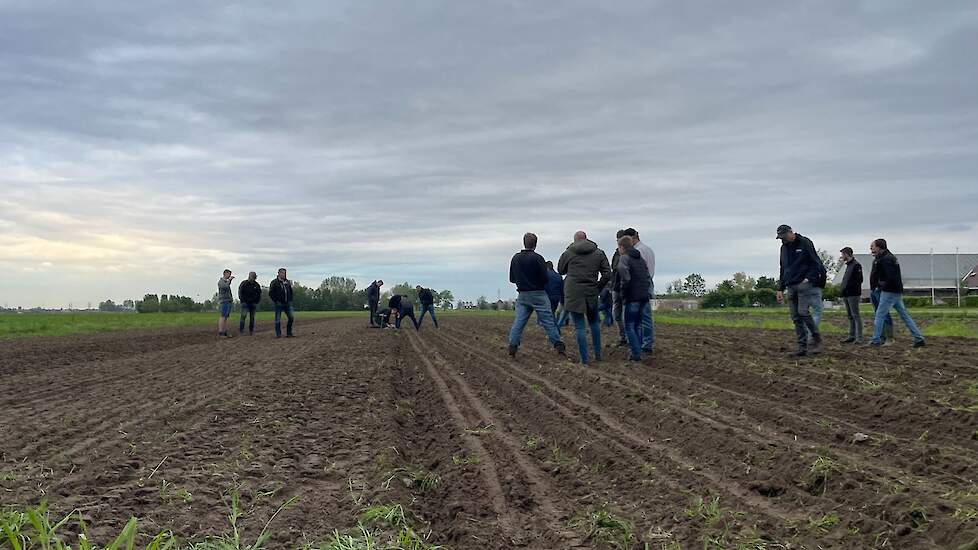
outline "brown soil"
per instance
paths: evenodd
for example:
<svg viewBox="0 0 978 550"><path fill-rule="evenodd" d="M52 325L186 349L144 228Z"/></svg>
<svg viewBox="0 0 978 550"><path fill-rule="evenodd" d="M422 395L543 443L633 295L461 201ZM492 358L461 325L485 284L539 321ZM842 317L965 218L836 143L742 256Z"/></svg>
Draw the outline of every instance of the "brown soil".
<svg viewBox="0 0 978 550"><path fill-rule="evenodd" d="M930 339L927 348L910 351L908 342L880 350L830 345L823 356L802 361L785 358L792 335L786 332L659 326L656 358L628 364L614 329L605 329L605 361L588 367L575 364L574 337L565 334L570 358L556 356L538 327L528 327L516 360L506 354L507 319L446 318L440 330L371 330L359 319L299 320L299 338L276 340L266 331L249 338L218 340L204 328L7 341L0 350L0 504L21 506L47 500L58 514L79 509L97 537L117 532L132 514L149 530L170 529L182 538L225 532L230 488L241 493L244 532L253 538L282 503L298 496L272 523L272 548L295 547L356 526L359 514L371 503L401 503L434 542L455 549L664 547L699 548L952 548L978 539L978 398L967 390L978 378L978 351L970 340ZM631 541L616 543L587 530L586 514L603 509L631 523ZM425 489L407 480L401 467L436 474L441 483Z"/></svg>

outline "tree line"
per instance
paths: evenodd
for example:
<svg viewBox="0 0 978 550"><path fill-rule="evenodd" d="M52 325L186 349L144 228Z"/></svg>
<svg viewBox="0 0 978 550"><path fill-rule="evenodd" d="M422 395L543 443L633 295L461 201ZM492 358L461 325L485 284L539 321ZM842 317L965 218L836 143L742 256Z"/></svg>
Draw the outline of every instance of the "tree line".
<svg viewBox="0 0 978 550"><path fill-rule="evenodd" d="M335 276L326 277L317 287L305 286L296 281L292 281L293 295L293 308L298 311L352 311L365 309L367 302L366 289L358 289L356 282L353 278ZM135 302L134 307L139 313L215 311L220 303L216 292L211 298L202 302L197 302L190 297L174 295L146 294L143 299ZM414 285L405 281L382 293L382 304L393 294L407 295L416 305L419 299ZM433 291L436 307L450 308L454 299L451 290ZM263 285L261 300L258 305L258 311L274 311L274 305L268 294L268 287Z"/></svg>

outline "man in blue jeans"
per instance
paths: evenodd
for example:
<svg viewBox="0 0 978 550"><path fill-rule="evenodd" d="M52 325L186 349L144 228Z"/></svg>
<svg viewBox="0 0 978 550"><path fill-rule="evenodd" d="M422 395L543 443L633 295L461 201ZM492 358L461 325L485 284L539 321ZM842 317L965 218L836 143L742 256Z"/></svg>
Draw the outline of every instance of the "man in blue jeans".
<svg viewBox="0 0 978 550"><path fill-rule="evenodd" d="M233 296L230 285L233 278L231 270L225 269L221 278L218 282L218 299L220 306L219 331L219 336L231 337L230 333L227 329L227 322L233 308Z"/></svg>
<svg viewBox="0 0 978 550"><path fill-rule="evenodd" d="M642 351L641 324L646 308L650 309L651 289L651 279L649 275L647 266L638 250L632 246L633 241L630 236L624 235L618 241L619 260L616 270L616 276L619 286L620 297L623 302L623 315L625 327L625 332L630 351L629 361L640 361Z"/></svg>
<svg viewBox="0 0 978 550"><path fill-rule="evenodd" d="M884 344L882 338L885 320L891 309L895 309L914 338L913 348L925 347L925 339L909 314L902 300L903 289L901 269L898 260L888 249L886 239L877 239L870 244L870 250L875 259L873 264L870 278L871 282L871 287L879 289L879 305L876 311L874 325L874 333L869 345L875 347L891 344L891 340Z"/></svg>
<svg viewBox="0 0 978 550"><path fill-rule="evenodd" d="M609 260L605 254L594 242L589 240L584 231L577 231L574 236L574 242L569 245L558 261L558 273L565 275L565 307L574 322L581 364L590 364L586 331L586 326L590 327L595 361L602 361L601 332L598 310L598 297L601 289L609 283L611 273Z"/></svg>
<svg viewBox="0 0 978 550"><path fill-rule="evenodd" d="M516 304L516 317L509 334L508 345L508 354L514 358L521 342L522 333L531 314L535 312L539 321L547 333L549 339L555 350L562 356L565 352L565 345L561 340L547 294L545 289L548 281L546 263L543 257L535 252L538 239L534 233L526 233L523 237L524 249L513 256L510 267L510 281L516 285L518 293Z"/></svg>
<svg viewBox="0 0 978 550"><path fill-rule="evenodd" d="M784 302L786 293L797 339L797 350L789 355L792 357L802 357L821 352L822 337L810 313L810 309L820 297L816 284L825 278L825 268L811 240L794 232L790 226L782 224L777 229L777 238L782 241L780 256L780 270L777 295L778 303ZM809 347L809 334L811 334L812 343Z"/></svg>
<svg viewBox="0 0 978 550"><path fill-rule="evenodd" d="M628 228L623 231L625 236L629 236L632 240L632 245L640 254L648 269L650 281L650 299L654 292L655 256L654 251L645 243L641 241L639 234L634 228ZM655 329L651 306L647 310L643 309L641 325L642 333L642 344L643 352L650 353L654 351Z"/></svg>
<svg viewBox="0 0 978 550"><path fill-rule="evenodd" d="M435 313L434 302L434 295L432 290L417 285L416 289L421 307L421 311L417 325L419 329L426 313L430 313L431 318L436 329L439 327Z"/></svg>
<svg viewBox="0 0 978 550"><path fill-rule="evenodd" d="M273 279L269 286L269 297L274 301L275 312L274 323L276 338L282 338L281 327L281 316L284 311L288 319L286 336L290 338L294 337L293 330L294 317L293 300L294 296L291 282L287 278L287 270L284 268L280 268L277 273L277 277Z"/></svg>

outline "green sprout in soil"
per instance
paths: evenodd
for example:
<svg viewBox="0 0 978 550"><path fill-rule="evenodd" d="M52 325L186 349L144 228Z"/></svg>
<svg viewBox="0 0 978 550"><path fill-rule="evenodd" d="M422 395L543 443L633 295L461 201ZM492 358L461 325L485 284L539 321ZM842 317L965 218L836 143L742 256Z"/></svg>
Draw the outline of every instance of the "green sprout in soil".
<svg viewBox="0 0 978 550"><path fill-rule="evenodd" d="M838 515L834 512L827 513L819 518L813 518L809 520L809 530L817 531L824 534L830 530L839 523L840 519Z"/></svg>
<svg viewBox="0 0 978 550"><path fill-rule="evenodd" d="M838 472L838 466L830 457L818 456L809 469L806 484L806 489L814 496L824 495L827 490L829 473Z"/></svg>
<svg viewBox="0 0 978 550"><path fill-rule="evenodd" d="M612 547L624 550L631 548L633 543L633 525L627 520L617 516L610 512L606 505L595 509L590 509L577 515L568 522L569 527L583 532L587 539L607 544Z"/></svg>
<svg viewBox="0 0 978 550"><path fill-rule="evenodd" d="M391 483L395 478L399 478L408 488L417 488L424 492L428 492L437 488L441 482L441 478L436 474L419 467L400 467L388 472L382 485L384 489L389 489Z"/></svg>

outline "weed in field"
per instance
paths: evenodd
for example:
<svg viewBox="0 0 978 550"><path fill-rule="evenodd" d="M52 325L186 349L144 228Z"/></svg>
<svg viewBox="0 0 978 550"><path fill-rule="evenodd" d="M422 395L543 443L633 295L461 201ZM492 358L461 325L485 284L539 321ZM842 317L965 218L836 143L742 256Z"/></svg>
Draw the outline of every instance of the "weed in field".
<svg viewBox="0 0 978 550"><path fill-rule="evenodd" d="M551 454L552 462L559 466L565 466L571 464L575 461L575 458L564 451L561 448L556 442L552 442L549 448Z"/></svg>
<svg viewBox="0 0 978 550"><path fill-rule="evenodd" d="M612 547L624 550L631 548L633 543L633 526L628 520L619 517L610 512L606 505L595 509L590 509L577 515L567 523L570 528L582 531L587 539L605 543Z"/></svg>
<svg viewBox="0 0 978 550"><path fill-rule="evenodd" d="M388 505L373 505L364 510L361 516L363 522L369 524L374 524L378 523L388 527L399 527L407 525L407 519L403 507L399 504L392 504Z"/></svg>
<svg viewBox="0 0 978 550"><path fill-rule="evenodd" d="M138 535L137 520L134 516L126 524L118 536L110 543L101 547L90 540L87 527L80 514L70 514L53 523L46 503L42 502L40 505L21 511L12 511L0 514L0 532L5 538L4 542L9 543L11 550L27 550L37 548L44 550L71 550L75 548L79 550L132 550L135 546ZM164 531L154 536L142 547L146 550L165 550L174 548L176 541L171 533ZM78 524L77 546L70 543L70 539L66 540L59 531L75 516Z"/></svg>
<svg viewBox="0 0 978 550"><path fill-rule="evenodd" d="M453 455L452 460L453 464L457 466L466 466L471 465L478 464L482 461L477 457L472 457L465 455Z"/></svg>
<svg viewBox="0 0 978 550"><path fill-rule="evenodd" d="M817 518L810 518L808 526L810 530L816 531L820 533L826 533L839 523L840 519L838 515L834 511Z"/></svg>
<svg viewBox="0 0 978 550"><path fill-rule="evenodd" d="M419 467L400 467L388 472L382 484L384 489L389 489L391 482L398 477L407 488L418 488L423 492L427 492L435 489L441 484L441 478L436 474Z"/></svg>
<svg viewBox="0 0 978 550"><path fill-rule="evenodd" d="M928 523L927 512L926 508L922 505L914 501L909 508L908 515L913 529L923 530L925 525Z"/></svg>
<svg viewBox="0 0 978 550"><path fill-rule="evenodd" d="M701 495L693 498L690 506L684 512L686 516L692 519L700 519L704 521L706 525L710 526L719 522L723 515L723 510L720 505L720 496L704 499Z"/></svg>
<svg viewBox="0 0 978 550"><path fill-rule="evenodd" d="M478 426L474 428L466 429L463 431L468 434L479 435L483 435L487 434L491 432L494 424L490 423L484 426Z"/></svg>
<svg viewBox="0 0 978 550"><path fill-rule="evenodd" d="M546 441L542 438L534 436L527 436L525 445L528 450L532 451L539 447L539 446Z"/></svg>
<svg viewBox="0 0 978 550"><path fill-rule="evenodd" d="M838 471L838 466L830 457L818 456L809 469L806 481L806 488L808 492L815 496L824 495L827 490L829 475Z"/></svg>
<svg viewBox="0 0 978 550"><path fill-rule="evenodd" d="M978 508L970 507L963 507L955 509L952 515L953 518L959 520L963 522L969 522L973 521L978 520Z"/></svg>

